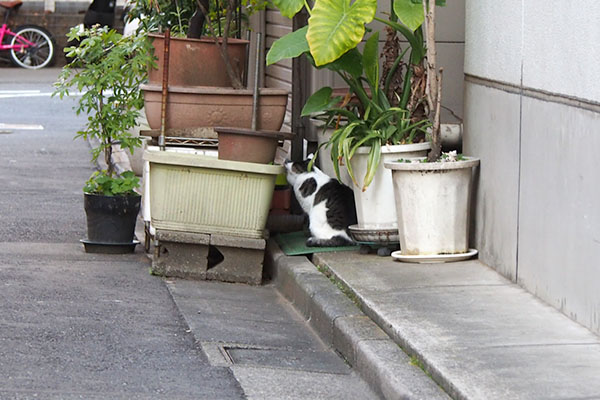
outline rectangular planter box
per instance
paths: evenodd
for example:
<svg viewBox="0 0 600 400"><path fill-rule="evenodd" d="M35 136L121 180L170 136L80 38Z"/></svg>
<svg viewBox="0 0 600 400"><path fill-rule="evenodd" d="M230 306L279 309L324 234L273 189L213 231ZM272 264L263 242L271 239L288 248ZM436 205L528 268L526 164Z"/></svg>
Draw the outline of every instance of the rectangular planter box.
<svg viewBox="0 0 600 400"><path fill-rule="evenodd" d="M275 184L276 175L284 172L283 166L220 160L213 157L190 154L155 151L145 151L144 158L150 164L150 197L151 221L154 228L159 229L200 233L216 233L253 238L263 238L264 231Z"/></svg>

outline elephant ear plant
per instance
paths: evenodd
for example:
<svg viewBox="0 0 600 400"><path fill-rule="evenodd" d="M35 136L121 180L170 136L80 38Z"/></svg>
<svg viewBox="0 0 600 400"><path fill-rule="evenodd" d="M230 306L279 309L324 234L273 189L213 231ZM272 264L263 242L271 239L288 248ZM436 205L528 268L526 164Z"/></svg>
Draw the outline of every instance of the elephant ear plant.
<svg viewBox="0 0 600 400"><path fill-rule="evenodd" d="M333 90L328 87L321 88L308 99L302 111L302 116L316 115L337 128L329 141L323 145L331 148L331 156L336 173L339 177L339 166L344 160L353 181L357 183L349 161L360 146L370 147L366 175L363 182L363 192L372 181L380 161L382 146L423 142L431 130L434 146L439 143L439 116L437 128L429 121L430 110L436 110L435 102L429 102L430 98L437 99L437 95L430 95L427 73L431 45L426 46L422 29L426 9L435 7L436 3L419 0L393 0L389 19L376 18L377 0L318 0L311 9L301 0L272 0L284 16L292 17L305 6L310 14L308 25L281 38L273 44L267 56L268 65L283 59L306 55L316 68L326 68L335 72L345 81L349 88L347 97L333 96ZM362 54L357 47L365 38L365 25L374 20L385 23L388 36L383 51L379 51L379 32L373 32L366 40ZM398 33L409 43L404 51L399 50ZM430 153L431 157L439 158L439 147ZM380 67L381 53L387 57L382 70ZM444 0L437 0L437 5L443 5ZM408 64L403 63L408 57Z"/></svg>
<svg viewBox="0 0 600 400"><path fill-rule="evenodd" d="M82 241L86 247L86 251L119 253L131 249L135 219L139 210L140 196L133 190L139 186L139 179L130 171L118 174L112 159L113 144L131 152L142 143L140 138L131 135L128 130L136 125L136 119L144 104L139 85L145 81L148 65L154 63L148 43L143 37L122 35L111 29L97 26L80 31L76 27L69 32L68 38L79 42L78 47L67 47L65 51L71 62L64 67L55 86L54 94L62 98L70 95L71 90L77 91L78 102L75 108L76 113L88 115L86 126L74 136L97 143L91 152L92 162L96 162L102 154L108 168L93 173L84 186L84 203L88 220L88 241ZM117 223L110 219L122 217L125 209L129 221L124 233L110 232ZM111 244L104 248L88 247L93 245ZM95 207L94 218L90 216L90 210Z"/></svg>

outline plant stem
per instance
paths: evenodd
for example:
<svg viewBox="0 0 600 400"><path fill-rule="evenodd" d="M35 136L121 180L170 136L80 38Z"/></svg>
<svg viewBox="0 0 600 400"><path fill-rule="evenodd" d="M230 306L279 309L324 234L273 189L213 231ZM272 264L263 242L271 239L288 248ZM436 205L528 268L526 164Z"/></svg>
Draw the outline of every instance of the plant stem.
<svg viewBox="0 0 600 400"><path fill-rule="evenodd" d="M107 166L107 175L112 178L114 168L112 162L112 145L110 135L106 130L106 128L102 122L100 123L101 137L101 146L103 147L104 153L105 162ZM103 108L103 100L104 98L103 93L103 89L100 89L99 93L98 106L98 114L101 115Z"/></svg>
<svg viewBox="0 0 600 400"><path fill-rule="evenodd" d="M203 11L198 6L196 11L192 17L189 22L187 37L190 38L200 38L204 30L205 22L207 18ZM198 0L204 7L207 11L209 8L209 4L208 0Z"/></svg>
<svg viewBox="0 0 600 400"><path fill-rule="evenodd" d="M232 63L227 50L229 32L232 19L233 16L234 0L227 0L226 17L225 26L221 43L219 43L219 36L212 25L209 20L207 25L213 36L216 45L219 47L221 56L225 64L226 71L234 89L241 89L244 87L242 83L240 74L236 67ZM197 0L198 9L206 16L208 16L208 10L200 0Z"/></svg>
<svg viewBox="0 0 600 400"><path fill-rule="evenodd" d="M430 112L434 111L432 130L432 147L427 158L429 162L437 161L441 155L440 121L441 101L441 93L442 71L438 75L436 60L435 25L435 9L436 5L434 0L424 0L423 5L425 16L425 26L427 49L427 60L426 69L427 73L426 96Z"/></svg>

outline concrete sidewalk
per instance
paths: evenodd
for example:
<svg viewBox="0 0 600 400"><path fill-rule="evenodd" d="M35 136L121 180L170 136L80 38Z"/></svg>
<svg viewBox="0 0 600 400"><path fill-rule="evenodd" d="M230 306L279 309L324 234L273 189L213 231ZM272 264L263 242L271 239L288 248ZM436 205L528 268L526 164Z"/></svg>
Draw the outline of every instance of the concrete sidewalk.
<svg viewBox="0 0 600 400"><path fill-rule="evenodd" d="M412 264L396 262L390 258L359 254L355 252L320 253L313 255L312 266L305 257L286 257L274 242L268 248L268 269L283 294L292 301L326 341L330 342L383 398L442 398L446 395L431 381L407 368L408 364L421 367L453 399L600 399L600 338L476 260L443 264ZM329 287L321 280L329 275ZM352 301L360 308L351 309Z"/></svg>

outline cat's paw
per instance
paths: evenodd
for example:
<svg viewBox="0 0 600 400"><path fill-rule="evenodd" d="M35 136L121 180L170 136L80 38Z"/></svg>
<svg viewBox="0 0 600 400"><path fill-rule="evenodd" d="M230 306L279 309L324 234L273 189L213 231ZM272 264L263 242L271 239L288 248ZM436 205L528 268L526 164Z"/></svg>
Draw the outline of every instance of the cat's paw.
<svg viewBox="0 0 600 400"><path fill-rule="evenodd" d="M319 246L318 240L312 237L309 237L306 241L306 246L309 247L315 247Z"/></svg>

